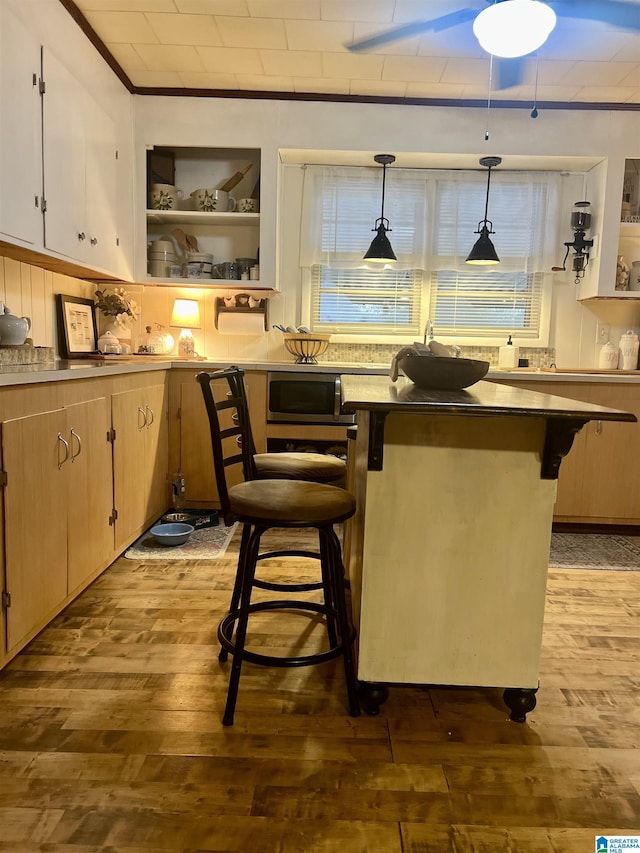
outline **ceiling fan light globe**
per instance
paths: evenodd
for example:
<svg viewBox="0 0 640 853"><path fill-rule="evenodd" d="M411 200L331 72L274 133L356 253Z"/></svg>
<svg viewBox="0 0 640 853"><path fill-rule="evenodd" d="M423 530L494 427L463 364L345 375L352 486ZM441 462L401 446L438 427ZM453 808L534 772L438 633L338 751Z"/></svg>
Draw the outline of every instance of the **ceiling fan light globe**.
<svg viewBox="0 0 640 853"><path fill-rule="evenodd" d="M502 0L481 11L473 22L473 31L481 47L491 55L507 58L525 56L535 51L543 45L554 28L557 20L554 10L541 0Z"/></svg>

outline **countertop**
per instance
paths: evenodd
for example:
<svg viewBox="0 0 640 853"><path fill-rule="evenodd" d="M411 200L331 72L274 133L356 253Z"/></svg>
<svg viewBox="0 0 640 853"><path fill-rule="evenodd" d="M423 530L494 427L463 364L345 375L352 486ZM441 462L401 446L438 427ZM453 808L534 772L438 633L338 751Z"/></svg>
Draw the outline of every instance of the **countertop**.
<svg viewBox="0 0 640 853"><path fill-rule="evenodd" d="M456 414L486 416L529 416L559 419L628 421L634 423L637 419L634 414L507 385L486 381L481 381L467 389L458 391L422 390L403 376L394 384L388 377L342 375L342 400L344 408L351 410L367 410L372 412L430 414Z"/></svg>
<svg viewBox="0 0 640 853"><path fill-rule="evenodd" d="M356 375L375 375L388 376L390 366L384 363L340 362L322 362L318 364L297 364L291 361L285 362L231 359L208 357L203 360L177 360L170 357L164 358L131 358L99 360L88 359L60 360L52 364L6 365L0 369L0 386L7 386L89 378L172 369L190 369L214 370L236 364L247 370L264 371L292 371L298 373L330 373ZM490 369L486 379L502 382L515 383L520 381L620 383L640 383L640 370L632 373L613 371L607 374L590 372L586 368L584 373L551 372L545 372L529 368L508 370Z"/></svg>

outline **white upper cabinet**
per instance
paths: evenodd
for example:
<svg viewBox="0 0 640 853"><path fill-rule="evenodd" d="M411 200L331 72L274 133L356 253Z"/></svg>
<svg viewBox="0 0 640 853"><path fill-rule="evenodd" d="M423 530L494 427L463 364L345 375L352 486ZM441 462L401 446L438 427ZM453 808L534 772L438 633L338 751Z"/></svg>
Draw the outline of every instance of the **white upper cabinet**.
<svg viewBox="0 0 640 853"><path fill-rule="evenodd" d="M37 16L30 15L28 5L19 0L2 0L0 7L0 161L0 240L38 251L38 263L46 266L46 257L50 255L52 267L63 272L68 261L70 274L86 273L86 278L131 278L133 230L132 131L131 96L81 32L62 4L45 4Z"/></svg>
<svg viewBox="0 0 640 853"><path fill-rule="evenodd" d="M41 207L42 183L40 83L41 69L40 42L4 4L0 4L0 94L1 116L0 148L0 234L27 245L41 244L43 227Z"/></svg>

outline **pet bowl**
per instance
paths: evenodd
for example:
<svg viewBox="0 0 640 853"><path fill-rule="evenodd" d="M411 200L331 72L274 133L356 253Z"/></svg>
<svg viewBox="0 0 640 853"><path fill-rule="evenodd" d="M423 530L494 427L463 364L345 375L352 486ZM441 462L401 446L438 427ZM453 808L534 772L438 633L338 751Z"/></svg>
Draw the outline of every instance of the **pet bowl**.
<svg viewBox="0 0 640 853"><path fill-rule="evenodd" d="M407 355L398 360L398 367L418 387L424 389L451 390L460 390L476 383L486 375L489 369L489 362L471 359L415 355Z"/></svg>
<svg viewBox="0 0 640 853"><path fill-rule="evenodd" d="M174 546L184 544L195 529L192 525L184 523L169 523L167 524L160 524L151 528L151 532L158 543L164 546Z"/></svg>
<svg viewBox="0 0 640 853"><path fill-rule="evenodd" d="M301 334L285 333L283 336L285 347L290 353L296 356L296 363L304 363L317 364L317 357L325 353L328 347L331 335L327 334Z"/></svg>

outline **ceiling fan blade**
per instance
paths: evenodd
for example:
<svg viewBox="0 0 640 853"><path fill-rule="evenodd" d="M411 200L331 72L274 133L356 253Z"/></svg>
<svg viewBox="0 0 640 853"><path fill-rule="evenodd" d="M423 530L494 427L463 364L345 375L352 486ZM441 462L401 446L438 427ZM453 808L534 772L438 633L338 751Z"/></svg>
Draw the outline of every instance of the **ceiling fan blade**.
<svg viewBox="0 0 640 853"><path fill-rule="evenodd" d="M361 52L384 45L390 42L431 31L438 31L464 23L475 18L478 13L478 9L471 9L465 8L428 21L416 21L396 27L366 38L355 41L346 45L347 49L353 52Z"/></svg>
<svg viewBox="0 0 640 853"><path fill-rule="evenodd" d="M597 21L610 24L627 30L640 31L640 4L623 0L556 0L549 3L559 16Z"/></svg>
<svg viewBox="0 0 640 853"><path fill-rule="evenodd" d="M508 89L519 85L523 82L526 68L526 57L506 58L494 57L493 62L493 69L494 79L492 88L496 91Z"/></svg>

